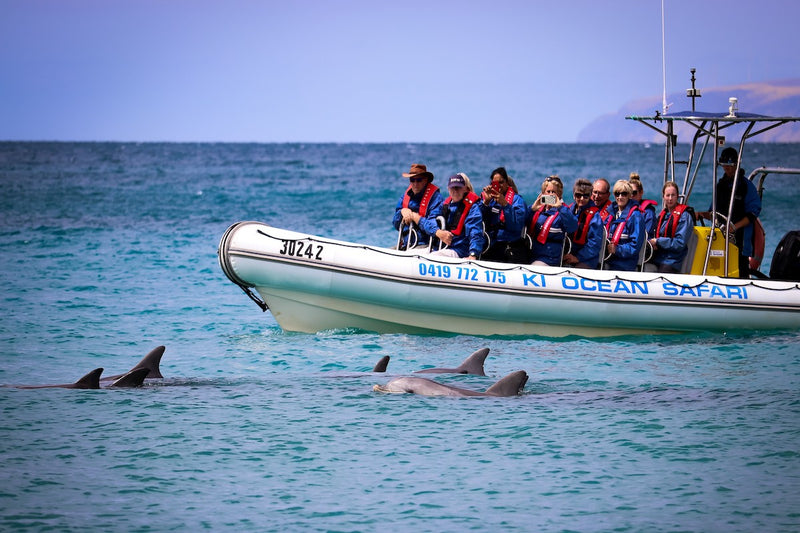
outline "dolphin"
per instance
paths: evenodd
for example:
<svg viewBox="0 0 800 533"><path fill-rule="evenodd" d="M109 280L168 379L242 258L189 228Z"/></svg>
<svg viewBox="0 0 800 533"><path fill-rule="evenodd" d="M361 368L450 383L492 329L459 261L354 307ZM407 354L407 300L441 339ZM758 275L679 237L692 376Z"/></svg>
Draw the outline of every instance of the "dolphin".
<svg viewBox="0 0 800 533"><path fill-rule="evenodd" d="M485 376L484 367L485 360L489 352L489 348L481 348L470 355L456 368L432 368L415 371L415 373L445 373L468 374L472 374L481 376Z"/></svg>
<svg viewBox="0 0 800 533"><path fill-rule="evenodd" d="M23 385L11 386L13 387L21 389L61 388L72 389L100 389L99 378L104 369L102 368L96 368L82 377L77 382L65 384L41 385Z"/></svg>
<svg viewBox="0 0 800 533"><path fill-rule="evenodd" d="M439 383L429 379L416 377L402 377L391 380L385 385L374 385L373 390L378 392L393 393L410 393L428 396L479 397L506 397L520 395L528 379L526 371L519 370L509 374L495 383L484 392L461 388Z"/></svg>
<svg viewBox="0 0 800 533"><path fill-rule="evenodd" d="M19 385L11 387L22 389L65 388L70 389L101 389L101 380L100 376L104 369L102 368L97 368L88 373L75 382L66 384L38 385ZM127 388L138 387L142 385L146 376L148 375L149 369L145 368L138 368L132 370L127 373L117 377L112 383L102 383L102 388ZM107 381L111 378L104 378Z"/></svg>
<svg viewBox="0 0 800 533"><path fill-rule="evenodd" d="M390 356L384 356L377 362L372 371L373 372L386 372L387 367L390 360Z"/></svg>

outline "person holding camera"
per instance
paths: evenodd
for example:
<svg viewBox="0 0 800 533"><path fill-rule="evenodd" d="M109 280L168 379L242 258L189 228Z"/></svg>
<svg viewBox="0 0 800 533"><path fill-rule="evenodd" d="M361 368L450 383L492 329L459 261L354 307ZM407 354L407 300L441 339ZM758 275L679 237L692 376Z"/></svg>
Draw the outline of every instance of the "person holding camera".
<svg viewBox="0 0 800 533"><path fill-rule="evenodd" d="M512 263L520 263L527 262L527 246L523 237L527 207L514 182L504 167L499 167L490 173L490 184L482 189L480 206L483 219L490 242L490 247L481 257L485 260Z"/></svg>
<svg viewBox="0 0 800 533"><path fill-rule="evenodd" d="M532 215L528 228L528 234L532 241L532 264L539 266L561 266L566 235L577 230L578 226L578 219L572 211L563 201L563 184L557 174L545 178L541 188L541 193L531 207Z"/></svg>

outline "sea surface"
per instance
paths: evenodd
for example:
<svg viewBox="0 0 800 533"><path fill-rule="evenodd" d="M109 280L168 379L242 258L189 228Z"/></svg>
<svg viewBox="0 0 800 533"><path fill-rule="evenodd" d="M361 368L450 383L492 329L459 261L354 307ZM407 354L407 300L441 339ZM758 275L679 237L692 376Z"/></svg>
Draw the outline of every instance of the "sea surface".
<svg viewBox="0 0 800 533"><path fill-rule="evenodd" d="M390 222L395 203L408 183L399 176L414 162L426 163L441 186L452 172L464 171L480 186L496 166L505 165L530 200L547 174L557 173L570 185L576 177L620 179L635 170L643 176L646 197L659 199L664 149L654 145L507 144L180 144L0 142L0 284L0 531L433 531L686 531L707 532L800 531L800 332L737 332L607 339L386 335L340 330L309 334L286 333L224 276L217 263L216 247L227 226L241 220L257 220L282 227L386 247L396 240ZM487 377L442 375L437 380L482 391L511 370L525 369L531 377L521 397L460 399L380 394L371 387L427 366L457 366L470 352L488 346ZM161 368L164 377L136 390L19 389L9 385L70 383L97 366L121 374L157 345L167 346ZM762 218L768 234L765 270L781 234L799 227L797 178L769 176ZM747 169L763 165L800 166L800 144L754 144L743 156ZM690 203L704 210L711 195L708 181L696 186ZM392 357L386 375L369 372L384 354Z"/></svg>

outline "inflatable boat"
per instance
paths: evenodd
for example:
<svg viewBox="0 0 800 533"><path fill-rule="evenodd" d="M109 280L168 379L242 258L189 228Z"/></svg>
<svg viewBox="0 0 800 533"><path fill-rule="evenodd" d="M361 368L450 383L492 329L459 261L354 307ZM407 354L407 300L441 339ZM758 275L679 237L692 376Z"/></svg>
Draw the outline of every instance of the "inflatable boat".
<svg viewBox="0 0 800 533"><path fill-rule="evenodd" d="M443 257L417 250L405 251L331 239L254 222L238 222L225 231L218 249L220 266L226 275L265 311L269 309L283 330L305 332L349 328L378 332L436 333L562 337L574 335L591 337L674 332L796 329L800 326L800 286L797 279L738 278L738 254L727 228L695 227L681 274L647 272L643 261L636 272L522 265ZM697 113L693 111L644 117L627 117L662 133L665 139L664 180L681 184L681 200L687 204L704 154L709 151L717 162L719 147L725 144L724 131L735 124L743 128L738 155L748 139L786 123L800 121L800 117L776 117L739 113L733 98L728 113ZM675 159L677 140L674 125L695 131L686 159ZM751 181L760 176L759 194L765 177L771 173L800 173L798 169L761 168L750 175ZM714 164L711 189L717 181L717 168ZM798 257L789 257L788 263L797 265ZM684 166L683 179L676 169Z"/></svg>

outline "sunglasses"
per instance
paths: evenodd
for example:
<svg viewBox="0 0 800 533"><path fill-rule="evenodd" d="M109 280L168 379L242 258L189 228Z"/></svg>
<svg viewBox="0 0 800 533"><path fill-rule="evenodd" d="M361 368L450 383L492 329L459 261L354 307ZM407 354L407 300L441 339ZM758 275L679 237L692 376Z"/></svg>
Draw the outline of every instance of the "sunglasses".
<svg viewBox="0 0 800 533"><path fill-rule="evenodd" d="M629 193L626 191L618 191L620 192L615 192L614 195L616 197L625 197L629 196Z"/></svg>
<svg viewBox="0 0 800 533"><path fill-rule="evenodd" d="M419 178L409 178L409 181L413 183L417 183L420 182L428 180L426 179L428 178L421 177Z"/></svg>
<svg viewBox="0 0 800 533"><path fill-rule="evenodd" d="M638 189L634 189L631 194L635 196L639 194L640 191Z"/></svg>
<svg viewBox="0 0 800 533"><path fill-rule="evenodd" d="M610 193L607 191L594 191L593 189L592 194L595 195L607 195Z"/></svg>
<svg viewBox="0 0 800 533"><path fill-rule="evenodd" d="M574 198L577 199L588 199L592 196L590 194L574 193L573 194Z"/></svg>

